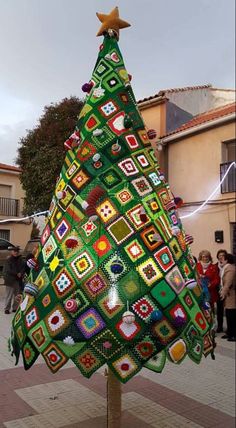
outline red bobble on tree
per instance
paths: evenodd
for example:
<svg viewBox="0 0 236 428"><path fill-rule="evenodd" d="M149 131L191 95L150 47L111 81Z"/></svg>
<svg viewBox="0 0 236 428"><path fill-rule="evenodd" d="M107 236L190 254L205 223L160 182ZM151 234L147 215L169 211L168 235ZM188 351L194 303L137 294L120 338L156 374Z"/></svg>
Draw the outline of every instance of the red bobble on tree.
<svg viewBox="0 0 236 428"><path fill-rule="evenodd" d="M156 138L157 136L157 132L155 131L157 130L151 129L147 131L148 138L151 140Z"/></svg>
<svg viewBox="0 0 236 428"><path fill-rule="evenodd" d="M66 247L70 249L74 249L78 244L78 239L75 237L71 237L73 236L69 237L70 238L66 239L65 243Z"/></svg>
<svg viewBox="0 0 236 428"><path fill-rule="evenodd" d="M83 84L81 89L82 89L83 92L88 93L90 92L93 86L93 85L90 81L89 83L85 83Z"/></svg>

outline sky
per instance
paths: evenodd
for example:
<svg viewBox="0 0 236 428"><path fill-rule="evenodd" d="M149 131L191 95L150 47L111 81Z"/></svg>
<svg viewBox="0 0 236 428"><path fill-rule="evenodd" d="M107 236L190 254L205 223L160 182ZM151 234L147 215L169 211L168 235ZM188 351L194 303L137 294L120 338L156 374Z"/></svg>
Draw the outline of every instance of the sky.
<svg viewBox="0 0 236 428"><path fill-rule="evenodd" d="M219 88L234 88L235 84L235 0L118 0L114 1L108 0L0 0L0 163L15 165L20 138L26 135L27 131L37 126L39 117L42 115L44 106L74 95L83 98L82 85L90 79L102 38L95 37L100 25L95 12L109 13L115 6L119 7L120 17L130 23L132 27L121 30L119 45L128 71L132 76L132 87L138 100L155 94L162 89L209 84Z"/></svg>

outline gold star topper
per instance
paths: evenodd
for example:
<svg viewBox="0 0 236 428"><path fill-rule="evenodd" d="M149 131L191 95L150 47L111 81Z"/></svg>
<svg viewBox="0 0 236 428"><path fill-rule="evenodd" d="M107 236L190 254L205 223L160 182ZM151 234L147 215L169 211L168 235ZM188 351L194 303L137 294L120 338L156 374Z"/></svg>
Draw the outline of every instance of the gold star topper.
<svg viewBox="0 0 236 428"><path fill-rule="evenodd" d="M109 29L110 30L113 30L115 33L118 40L119 38L119 29L122 29L130 26L131 25L127 22L119 18L119 12L118 7L115 7L108 15L99 13L96 13L97 16L102 24L97 34L97 36L101 36L102 35L106 32L110 33Z"/></svg>

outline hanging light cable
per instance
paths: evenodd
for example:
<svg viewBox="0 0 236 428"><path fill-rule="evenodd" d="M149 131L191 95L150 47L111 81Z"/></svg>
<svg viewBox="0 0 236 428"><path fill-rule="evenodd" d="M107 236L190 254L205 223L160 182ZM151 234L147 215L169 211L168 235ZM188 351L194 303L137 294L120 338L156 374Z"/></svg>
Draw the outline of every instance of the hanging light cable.
<svg viewBox="0 0 236 428"><path fill-rule="evenodd" d="M182 219L190 217L195 214L199 211L205 206L218 190L223 182L227 176L230 170L233 166L236 167L236 163L235 161L230 164L220 182L208 198L204 201L202 205L199 206L196 210L191 213L186 215L180 216L180 219ZM14 222L18 222L43 215L47 215L49 211L47 210L48 211L44 211L21 218L8 219L0 220L0 223Z"/></svg>
<svg viewBox="0 0 236 428"><path fill-rule="evenodd" d="M8 219L0 220L0 223L13 222L18 222L26 220L32 218L37 217L43 215L47 215L48 211L41 211L43 212L36 213L29 216L28 216L21 218Z"/></svg>
<svg viewBox="0 0 236 428"><path fill-rule="evenodd" d="M202 205L201 205L194 211L192 213L181 216L180 215L180 219L182 219L190 217L195 214L203 208L214 195L219 189L221 185L227 176L230 170L233 166L236 167L236 163L235 161L230 164L220 182L214 190L210 195L203 203Z"/></svg>

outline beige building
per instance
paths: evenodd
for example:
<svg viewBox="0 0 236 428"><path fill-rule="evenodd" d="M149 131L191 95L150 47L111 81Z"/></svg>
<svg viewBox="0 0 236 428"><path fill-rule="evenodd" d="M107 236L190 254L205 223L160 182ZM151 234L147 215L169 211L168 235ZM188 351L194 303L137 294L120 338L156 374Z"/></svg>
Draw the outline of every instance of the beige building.
<svg viewBox="0 0 236 428"><path fill-rule="evenodd" d="M19 178L21 170L16 167L0 163L0 221L2 220L18 218L22 217L24 194ZM28 221L20 222L9 222L0 223L0 237L9 241L15 245L19 245L23 249L30 238L32 228L32 224Z"/></svg>
<svg viewBox="0 0 236 428"><path fill-rule="evenodd" d="M161 167L175 196L181 196L184 201L184 206L179 210L186 232L194 236L192 247L193 254L197 256L201 249L209 249L214 257L219 248L224 248L232 252L236 253L235 186L235 169L233 165L221 186L219 184L231 163L235 161L235 101L235 91L216 89L207 84L206 86L160 91L157 95L137 102L148 129L153 128L157 130L157 137L154 143ZM217 190L206 205L193 215L190 215L202 205L218 186Z"/></svg>
<svg viewBox="0 0 236 428"><path fill-rule="evenodd" d="M214 88L209 84L207 85L169 89L165 90L161 90L156 94L138 101L138 106L140 110L147 128L156 130L157 134L156 140L153 141L157 143L158 138L173 131L190 120L195 116L209 110L217 108L226 105L235 101L235 90L229 89L222 89ZM167 171L168 167L165 164L165 160L161 151L158 151L158 145L154 144L159 162L162 169Z"/></svg>
<svg viewBox="0 0 236 428"><path fill-rule="evenodd" d="M163 90L154 95L139 101L138 105L148 129L153 129L157 130L157 136L153 143L161 167L168 181L175 196L181 196L185 203L180 212L181 217L190 214L199 207L210 195L219 184L221 179L231 162L235 160L235 91L230 89L221 89L213 88L209 85ZM186 231L194 236L194 242L192 246L193 254L197 255L201 249L208 248L214 256L219 248L225 248L229 251L236 252L235 247L235 169L233 166L221 187L206 205L194 215L182 219Z"/></svg>

